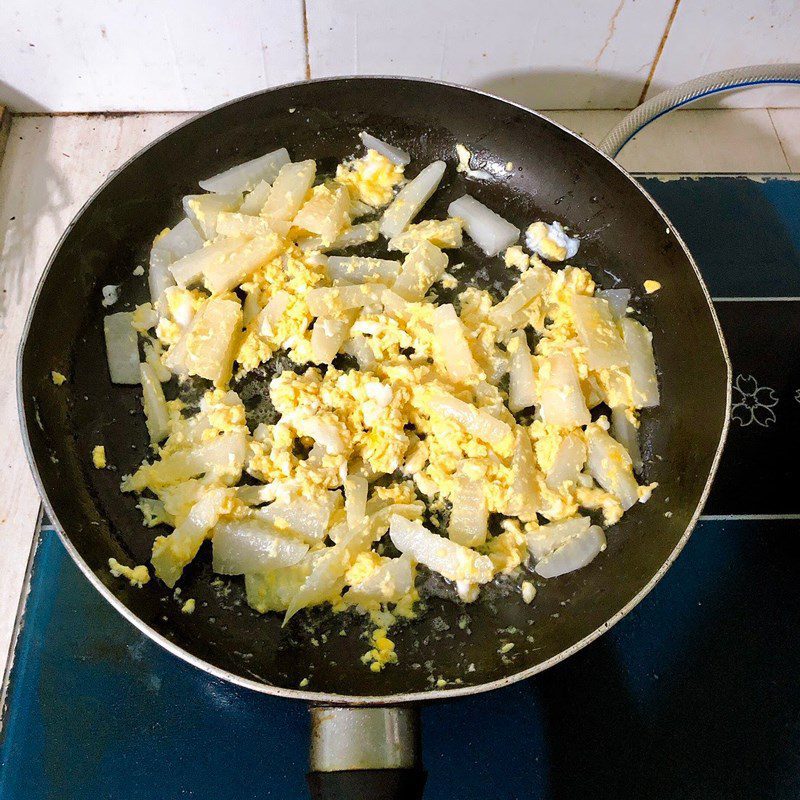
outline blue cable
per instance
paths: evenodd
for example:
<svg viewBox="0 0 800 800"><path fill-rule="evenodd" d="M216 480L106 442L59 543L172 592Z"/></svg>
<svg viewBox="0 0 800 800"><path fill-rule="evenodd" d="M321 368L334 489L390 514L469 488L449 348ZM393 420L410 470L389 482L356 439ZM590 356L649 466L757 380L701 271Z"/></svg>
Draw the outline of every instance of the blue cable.
<svg viewBox="0 0 800 800"><path fill-rule="evenodd" d="M752 81L716 88L688 98L660 112L630 134L620 145L613 154L614 159L629 141L651 123L668 113L682 106L707 96L726 91L760 85L775 84L800 84L800 79L766 79L764 80Z"/></svg>

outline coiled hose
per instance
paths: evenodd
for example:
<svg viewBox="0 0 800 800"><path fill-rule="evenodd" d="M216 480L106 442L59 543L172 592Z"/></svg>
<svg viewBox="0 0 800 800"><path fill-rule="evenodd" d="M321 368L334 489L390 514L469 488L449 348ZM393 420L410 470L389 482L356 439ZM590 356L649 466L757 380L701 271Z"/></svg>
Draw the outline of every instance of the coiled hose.
<svg viewBox="0 0 800 800"><path fill-rule="evenodd" d="M780 65L760 65L736 68L713 73L693 79L660 93L636 108L615 126L599 144L599 150L614 158L631 138L653 121L673 110L693 102L703 97L735 89L767 84L800 84L800 64L784 64Z"/></svg>

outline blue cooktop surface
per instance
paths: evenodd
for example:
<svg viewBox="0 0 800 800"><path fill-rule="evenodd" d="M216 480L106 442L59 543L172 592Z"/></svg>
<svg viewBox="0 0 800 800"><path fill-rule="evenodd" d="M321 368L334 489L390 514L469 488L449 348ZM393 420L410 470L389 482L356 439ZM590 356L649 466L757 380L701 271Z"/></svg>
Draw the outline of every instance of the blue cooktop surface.
<svg viewBox="0 0 800 800"><path fill-rule="evenodd" d="M423 710L424 757L429 774L426 797L438 800L506 800L540 798L791 798L800 797L800 591L800 506L795 455L800 429L800 181L710 177L666 181L642 179L691 247L716 302L734 365L734 417L728 446L703 520L669 574L631 615L583 651L534 679L489 694L433 704ZM308 721L303 704L249 692L216 680L178 660L151 643L107 605L78 572L51 529L41 533L0 731L0 800L166 800L170 798L305 798Z"/></svg>

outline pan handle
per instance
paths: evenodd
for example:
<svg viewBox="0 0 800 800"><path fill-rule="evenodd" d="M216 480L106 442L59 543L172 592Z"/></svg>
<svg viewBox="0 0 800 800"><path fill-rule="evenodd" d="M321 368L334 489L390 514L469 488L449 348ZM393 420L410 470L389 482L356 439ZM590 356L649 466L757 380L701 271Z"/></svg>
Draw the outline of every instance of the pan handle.
<svg viewBox="0 0 800 800"><path fill-rule="evenodd" d="M418 800L422 798L426 775L421 763L419 717L418 708L411 706L370 708L360 707L311 706L311 726L310 771L307 777L310 794L316 800L350 800L354 798L369 798L373 800Z"/></svg>

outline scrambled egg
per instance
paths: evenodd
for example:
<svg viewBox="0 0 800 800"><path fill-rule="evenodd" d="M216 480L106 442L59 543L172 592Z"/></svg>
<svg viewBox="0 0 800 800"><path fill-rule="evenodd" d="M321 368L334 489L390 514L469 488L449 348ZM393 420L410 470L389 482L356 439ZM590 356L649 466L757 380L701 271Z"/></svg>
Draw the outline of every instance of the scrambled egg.
<svg viewBox="0 0 800 800"><path fill-rule="evenodd" d="M396 165L385 156L370 148L366 156L338 166L336 173L336 181L346 186L350 192L352 198L374 208L382 207L391 201L394 195L394 190L403 180L403 167Z"/></svg>
<svg viewBox="0 0 800 800"><path fill-rule="evenodd" d="M661 289L661 285L658 281L652 280L644 280L643 286L647 294L651 294L656 292Z"/></svg>
<svg viewBox="0 0 800 800"><path fill-rule="evenodd" d="M149 572L146 565L139 565L132 568L119 563L114 557L109 558L109 567L111 574L115 577L123 577L129 580L131 585L140 588L150 580Z"/></svg>
<svg viewBox="0 0 800 800"><path fill-rule="evenodd" d="M92 451L92 458L93 464L96 469L104 469L107 465L105 447L102 445L96 445Z"/></svg>
<svg viewBox="0 0 800 800"><path fill-rule="evenodd" d="M602 318L588 334L578 301L594 297L596 287L589 271L570 265L554 271L541 260L562 261L575 255L577 244L558 223L535 222L528 230L528 250L512 245L502 254L507 267L520 272L516 285L503 294L468 286L449 307L436 303L435 284L457 288L444 250L463 246L464 221L456 217L410 223L387 242L390 250L401 252L400 279L379 273L391 262L369 261L365 275L339 280L307 232L329 228L342 238L358 214L387 206L405 180L402 167L370 149L365 156L339 164L334 179L314 186L309 179L257 220L276 244L257 259L259 234L253 226L244 257L232 237L219 235L186 259L202 264L201 277L166 289L158 299L135 308L132 325L148 341L148 362L182 378L194 374L209 381L195 408L159 395L160 384L144 397L155 455L121 483L123 491L136 492L146 526L165 525L173 530L154 539L152 561L156 576L172 587L209 538L217 571L244 577L248 603L259 612L284 612L286 621L303 607L329 603L336 613L355 608L375 625L364 661L375 673L398 660L386 630L400 618L414 616L419 595L414 581L420 564L453 580L462 599L475 600L483 583L501 574L521 579L529 559L529 539L543 526L595 510L611 526L629 506L631 484L634 502L647 500L654 486L639 486L623 446L592 462L588 455L608 421L590 422L589 411L602 403L619 410L635 431L641 392L625 359L598 358L598 352L623 346L620 325ZM238 393L229 388L280 353L294 362L263 389L276 416L254 426ZM422 525L424 511L453 520L466 495L474 505L459 515L477 529L439 539ZM580 421L551 419L544 409L547 392L585 408ZM397 516L409 521L415 546L388 548ZM142 584L150 578L146 567L127 568L112 560L112 572ZM468 149L458 144L459 170L473 176ZM537 591L529 579L519 581L523 601L531 603ZM556 377L560 357L566 357L572 376ZM106 467L104 448L92 451L95 467ZM339 359L340 352L357 358L358 370ZM488 529L489 514L499 517L500 531ZM180 610L192 614L196 602L189 598ZM530 327L538 335L529 344L523 332ZM210 271L215 294L203 287ZM515 416L508 408L522 408L526 416ZM525 401L513 404L521 386ZM208 214L206 230L217 227ZM457 543L468 534L471 546ZM54 384L66 380L54 371Z"/></svg>
<svg viewBox="0 0 800 800"><path fill-rule="evenodd" d="M63 385L67 380L66 376L61 373L57 371L51 371L51 379L54 385L59 386Z"/></svg>

